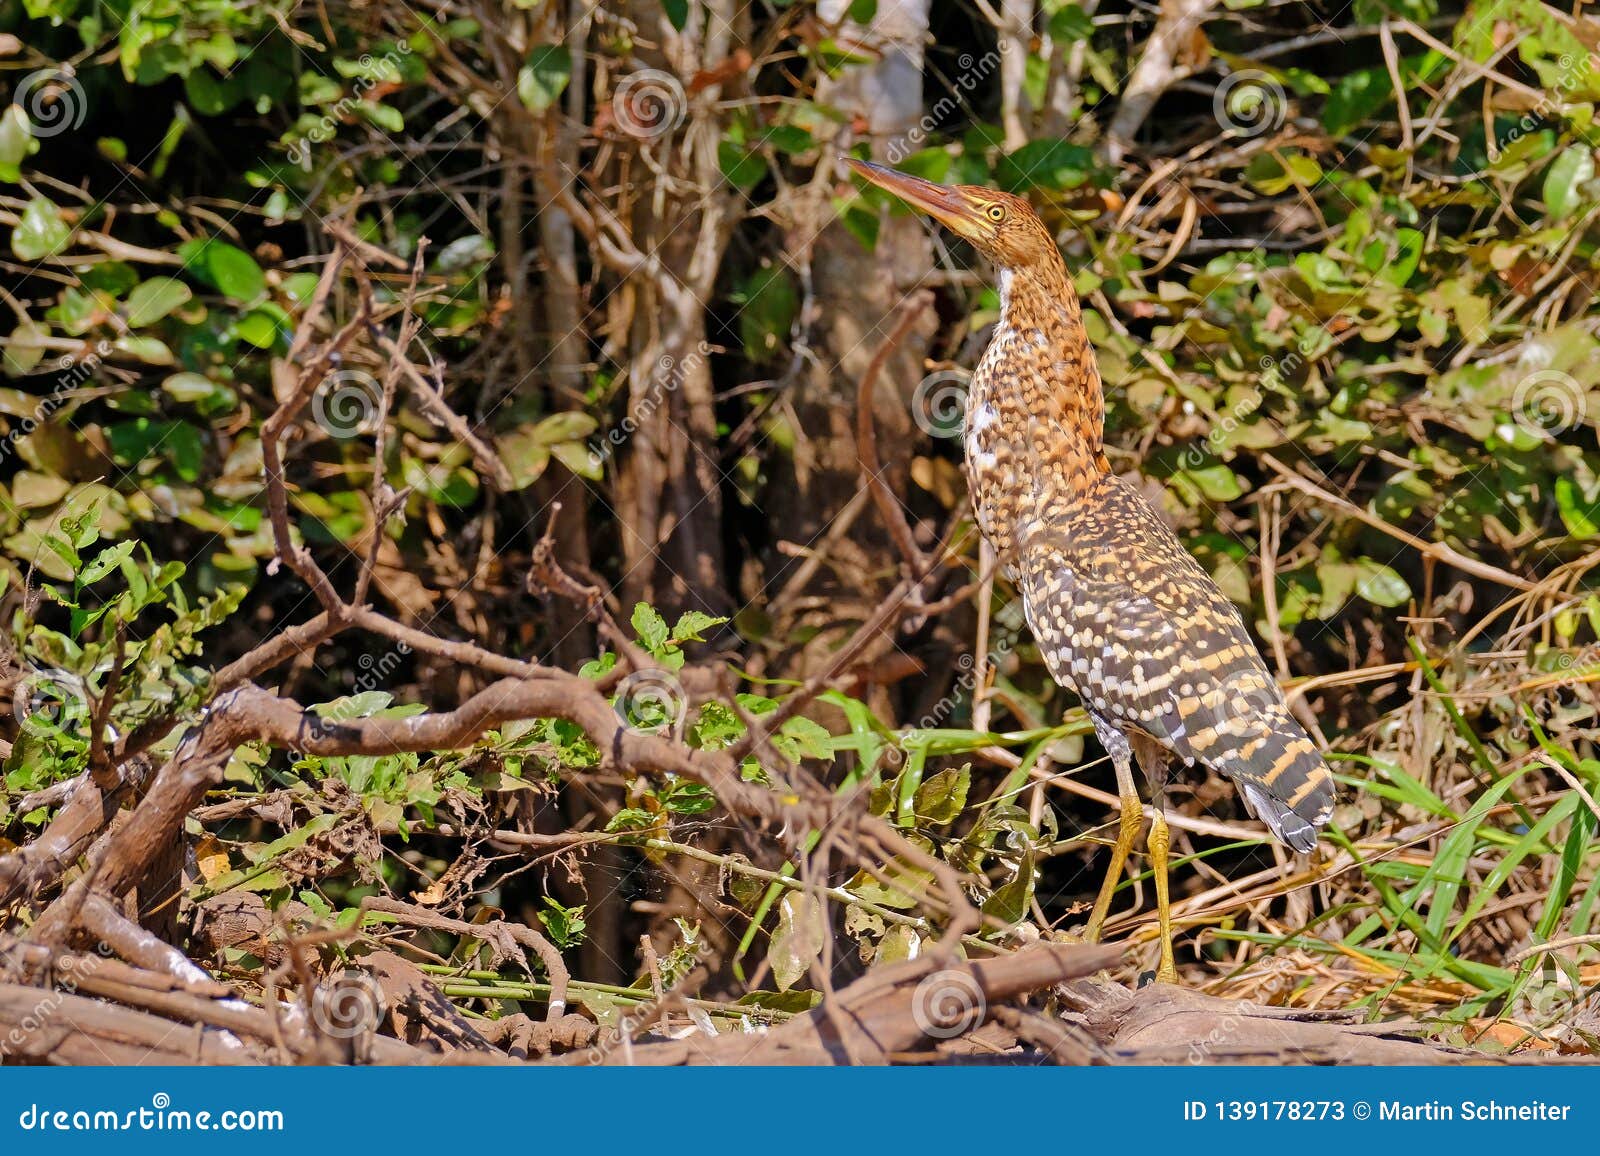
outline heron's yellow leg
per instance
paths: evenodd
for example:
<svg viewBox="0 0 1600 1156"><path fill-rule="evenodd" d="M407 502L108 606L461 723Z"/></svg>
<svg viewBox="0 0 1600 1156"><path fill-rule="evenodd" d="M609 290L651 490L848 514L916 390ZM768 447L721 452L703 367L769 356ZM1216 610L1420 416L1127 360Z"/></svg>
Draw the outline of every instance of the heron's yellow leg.
<svg viewBox="0 0 1600 1156"><path fill-rule="evenodd" d="M1172 943L1172 926L1168 877L1168 859L1170 847L1170 833L1158 805L1147 842L1156 893L1160 933L1159 961L1156 977L1157 982L1177 983Z"/></svg>
<svg viewBox="0 0 1600 1156"><path fill-rule="evenodd" d="M1112 857L1094 905L1084 934L1087 942L1098 943L1113 894L1121 879L1127 859L1143 821L1142 800L1134 793L1124 793L1121 797L1121 808L1118 835L1113 848Z"/></svg>

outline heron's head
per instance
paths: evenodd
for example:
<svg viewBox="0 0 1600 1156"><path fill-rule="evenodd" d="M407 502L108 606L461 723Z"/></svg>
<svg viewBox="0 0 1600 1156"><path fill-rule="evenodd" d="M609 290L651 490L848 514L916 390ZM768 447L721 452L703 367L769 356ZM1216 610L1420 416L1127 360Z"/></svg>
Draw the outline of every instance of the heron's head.
<svg viewBox="0 0 1600 1156"><path fill-rule="evenodd" d="M1049 230L1025 200L997 190L971 185L944 186L878 165L846 157L849 167L865 180L889 192L966 239L1000 269L1021 270L1040 265L1060 264L1059 251Z"/></svg>

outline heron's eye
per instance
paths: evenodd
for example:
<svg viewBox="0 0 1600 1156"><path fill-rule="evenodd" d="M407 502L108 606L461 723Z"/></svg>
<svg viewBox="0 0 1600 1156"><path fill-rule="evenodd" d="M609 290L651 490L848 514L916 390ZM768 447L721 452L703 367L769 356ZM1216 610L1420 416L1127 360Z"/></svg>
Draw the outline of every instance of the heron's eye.
<svg viewBox="0 0 1600 1156"><path fill-rule="evenodd" d="M1007 213L1006 209L1001 205L995 204L989 206L987 210L987 216L993 222L998 223L1005 220Z"/></svg>

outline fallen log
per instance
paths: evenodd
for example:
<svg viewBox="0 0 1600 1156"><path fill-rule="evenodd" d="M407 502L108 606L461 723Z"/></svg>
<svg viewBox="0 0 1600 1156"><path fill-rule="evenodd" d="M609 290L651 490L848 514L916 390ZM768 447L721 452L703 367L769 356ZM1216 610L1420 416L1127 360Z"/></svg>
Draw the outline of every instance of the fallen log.
<svg viewBox="0 0 1600 1156"><path fill-rule="evenodd" d="M1503 1062L1484 1053L1440 1045L1418 1038L1427 1029L1411 1020L1363 1024L1359 1012L1333 1012L1279 1007L1221 998L1177 986L1156 983L1134 992L1111 982L1084 981L1069 986L1063 1000L1077 1011L1073 1018L1109 1051L1115 1063L1154 1065L1181 1064L1424 1065Z"/></svg>
<svg viewBox="0 0 1600 1156"><path fill-rule="evenodd" d="M560 1062L623 1065L880 1065L918 1054L931 1056L938 1044L971 1034L991 1020L1003 1001L1087 976L1115 964L1122 955L1121 947L1038 943L1010 955L978 960L938 960L930 956L879 968L836 993L817 1008L767 1032L713 1037L698 1034L681 1040L641 1043L603 1037L588 1052L565 1058ZM1062 1036L1075 1037L1081 1048L1079 1062L1093 1062L1099 1049L1079 1029L1063 1024ZM1067 1054L1069 1046L1056 1037L1055 1054Z"/></svg>

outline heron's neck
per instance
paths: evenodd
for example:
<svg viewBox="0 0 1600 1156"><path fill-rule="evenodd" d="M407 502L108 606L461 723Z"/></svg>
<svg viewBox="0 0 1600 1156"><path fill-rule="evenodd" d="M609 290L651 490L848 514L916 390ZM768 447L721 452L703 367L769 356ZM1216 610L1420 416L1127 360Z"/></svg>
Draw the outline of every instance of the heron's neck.
<svg viewBox="0 0 1600 1156"><path fill-rule="evenodd" d="M974 377L972 391L979 405L992 405L995 420L1025 427L1011 430L1011 441L1024 441L1038 457L1042 473L1057 467L1074 474L1109 472L1103 453L1104 405L1101 378L1083 323L1079 301L1059 255L1053 254L1047 262L1003 271L1000 276L1001 317Z"/></svg>
<svg viewBox="0 0 1600 1156"><path fill-rule="evenodd" d="M1077 298L1058 255L1050 265L1002 272L1000 287L1003 314L973 376L967 399L965 448L969 486L979 524L1004 566L1011 568L1036 532L1057 529L1110 469L1102 451L1104 409L1100 376L1083 326Z"/></svg>

